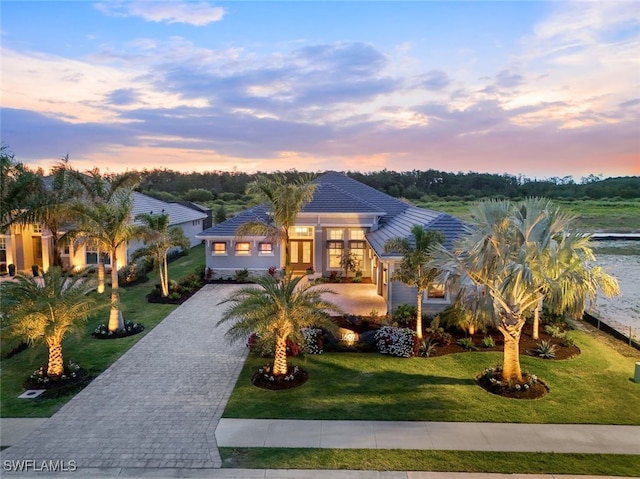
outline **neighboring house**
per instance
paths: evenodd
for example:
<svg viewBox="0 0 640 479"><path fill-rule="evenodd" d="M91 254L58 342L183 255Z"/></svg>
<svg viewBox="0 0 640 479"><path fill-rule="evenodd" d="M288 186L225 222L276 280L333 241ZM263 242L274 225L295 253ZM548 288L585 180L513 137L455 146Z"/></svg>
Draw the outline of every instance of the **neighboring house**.
<svg viewBox="0 0 640 479"><path fill-rule="evenodd" d="M8 264L14 264L17 271L30 271L32 265L37 264L44 270L48 269L53 260L51 235L49 231L43 229L38 225L28 225L24 226L12 225L4 234L0 234L0 272L6 272ZM170 218L170 227L179 226L190 241L191 247L198 245L202 241L195 236L202 231L207 214L176 203L168 203L134 191L132 220L140 213L160 214L164 212L168 213ZM72 246L64 248L61 252L61 261L64 268L79 268L98 264L98 252L95 246L90 243L76 247ZM126 265L131 254L144 244L138 241L132 241L119 251L119 267ZM103 252L103 259L106 266L110 265L109 255Z"/></svg>
<svg viewBox="0 0 640 479"><path fill-rule="evenodd" d="M389 312L401 304L415 304L416 296L415 289L389 279L401 256L385 254L384 243L389 239L397 237L409 237L411 228L417 223L426 229L442 231L446 239L445 246L450 246L464 228L464 222L450 215L414 206L367 186L340 173L330 172L315 179L316 188L313 199L301 211L291 234L291 267L300 274L309 268L324 276L341 271L340 260L344 251L348 250L356 256L363 277L370 277L380 295L386 300ZM215 279L233 277L236 271L246 268L254 276L264 275L270 267L281 268L285 263L284 246L267 242L264 237L236 237L236 229L243 223L255 220L269 221L268 205L259 205L202 232L197 237L206 240L206 267L211 268ZM440 285L434 285L425 296L424 312L428 313L442 310L450 301L449 293Z"/></svg>
<svg viewBox="0 0 640 479"><path fill-rule="evenodd" d="M213 214L211 208L200 204L188 201L175 201L174 203L182 205L195 210L202 213L206 214L207 216L203 221L203 229L209 229L213 224Z"/></svg>

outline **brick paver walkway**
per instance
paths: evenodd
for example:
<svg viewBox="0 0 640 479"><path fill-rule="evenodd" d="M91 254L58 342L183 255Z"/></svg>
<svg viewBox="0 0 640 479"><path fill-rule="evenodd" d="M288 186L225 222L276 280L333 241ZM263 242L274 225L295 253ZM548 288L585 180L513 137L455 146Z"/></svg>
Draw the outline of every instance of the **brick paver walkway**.
<svg viewBox="0 0 640 479"><path fill-rule="evenodd" d="M2 459L75 460L78 468L144 467L149 468L208 468L221 466L214 432L243 363L246 352L245 344L230 345L224 334L227 328L217 328L216 323L223 308L215 305L237 285L208 285L172 313L109 368L32 434L2 453Z"/></svg>

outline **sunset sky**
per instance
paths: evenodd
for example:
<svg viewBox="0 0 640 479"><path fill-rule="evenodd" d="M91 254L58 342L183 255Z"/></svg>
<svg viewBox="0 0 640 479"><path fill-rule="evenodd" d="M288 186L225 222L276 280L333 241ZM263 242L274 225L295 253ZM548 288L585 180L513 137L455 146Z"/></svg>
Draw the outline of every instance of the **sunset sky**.
<svg viewBox="0 0 640 479"><path fill-rule="evenodd" d="M293 2L1 1L1 139L22 163L47 169L68 153L72 166L81 170L97 167L110 172L160 167L184 171L235 170L248 172L296 169L300 171L438 170L520 174L537 178L596 175L613 176L640 175L640 5L637 1L481 2L374 1Z"/></svg>

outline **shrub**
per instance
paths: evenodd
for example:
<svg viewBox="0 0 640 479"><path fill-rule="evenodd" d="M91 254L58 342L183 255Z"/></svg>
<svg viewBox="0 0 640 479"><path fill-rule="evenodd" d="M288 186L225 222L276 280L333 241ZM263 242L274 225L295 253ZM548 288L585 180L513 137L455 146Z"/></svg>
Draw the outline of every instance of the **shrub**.
<svg viewBox="0 0 640 479"><path fill-rule="evenodd" d="M436 347L438 343L430 339L428 340L421 340L418 351L418 355L422 357L430 357L436 355Z"/></svg>
<svg viewBox="0 0 640 479"><path fill-rule="evenodd" d="M481 343L482 347L487 348L494 348L495 346L495 342L492 336L485 336L482 341Z"/></svg>
<svg viewBox="0 0 640 479"><path fill-rule="evenodd" d="M236 270L235 275L235 280L238 282L244 282L248 280L249 274L247 268L245 268L241 270Z"/></svg>
<svg viewBox="0 0 640 479"><path fill-rule="evenodd" d="M547 325L545 328L545 332L554 338L561 339L567 338L566 337L567 333L558 326L551 325Z"/></svg>
<svg viewBox="0 0 640 479"><path fill-rule="evenodd" d="M308 354L323 354L323 341L322 339L323 333L322 329L314 328L304 328L301 330L304 340L304 352Z"/></svg>
<svg viewBox="0 0 640 479"><path fill-rule="evenodd" d="M408 325L411 321L416 319L417 315L417 308L414 306L406 304L400 304L397 308L393 313L393 319L401 325Z"/></svg>
<svg viewBox="0 0 640 479"><path fill-rule="evenodd" d="M414 351L414 344L415 332L408 328L396 328L388 326L383 326L380 330L376 331L375 336L377 348L380 353L400 357L409 357L413 355Z"/></svg>
<svg viewBox="0 0 640 479"><path fill-rule="evenodd" d="M465 349L470 351L471 350L478 350L478 349L474 344L472 338L465 337L467 338L462 338L457 341L457 344L461 346Z"/></svg>
<svg viewBox="0 0 640 479"><path fill-rule="evenodd" d="M538 345L532 351L532 353L544 359L551 359L555 358L555 354L557 347L554 343L553 345L550 340L544 340L536 344Z"/></svg>

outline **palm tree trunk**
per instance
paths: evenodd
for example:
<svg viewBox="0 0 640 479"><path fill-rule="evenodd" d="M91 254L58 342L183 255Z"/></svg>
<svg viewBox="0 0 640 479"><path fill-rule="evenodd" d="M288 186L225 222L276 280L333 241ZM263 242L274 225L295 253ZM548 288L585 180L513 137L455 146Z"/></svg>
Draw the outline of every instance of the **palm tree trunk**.
<svg viewBox="0 0 640 479"><path fill-rule="evenodd" d="M163 297L167 297L169 295L168 278L168 266L167 262L166 257L162 258L159 270L162 294Z"/></svg>
<svg viewBox="0 0 640 479"><path fill-rule="evenodd" d="M524 318L520 318L508 324L502 321L498 328L503 335L504 339L503 365L502 372L502 380L507 381L511 381L522 382L523 380L519 357L519 343L522 329L525 323Z"/></svg>
<svg viewBox="0 0 640 479"><path fill-rule="evenodd" d="M422 304L423 292L419 290L417 296L417 305L416 312L417 310L416 327L416 337L419 341L423 339L422 326Z"/></svg>
<svg viewBox="0 0 640 479"><path fill-rule="evenodd" d="M471 337L472 336L475 334L475 323L474 325L471 321L468 326L468 333Z"/></svg>
<svg viewBox="0 0 640 479"><path fill-rule="evenodd" d="M48 355L47 376L61 376L64 372L64 365L62 353L62 346L60 341L54 340L47 340L48 350Z"/></svg>
<svg viewBox="0 0 640 479"><path fill-rule="evenodd" d="M97 293L103 294L105 290L105 266L102 257L101 253L98 248L98 278Z"/></svg>
<svg viewBox="0 0 640 479"><path fill-rule="evenodd" d="M540 315L540 311L542 307L542 303L543 301L544 300L540 299L534 310L533 326L533 330L532 335L533 339L539 339L539 331Z"/></svg>
<svg viewBox="0 0 640 479"><path fill-rule="evenodd" d="M108 326L108 330L111 332L119 331L124 329L124 322L122 314L119 308L119 296L118 289L119 287L117 265L117 254L115 248L111 252L112 265L111 272L111 306Z"/></svg>
<svg viewBox="0 0 640 479"><path fill-rule="evenodd" d="M286 337L279 336L276 338L275 355L273 369L273 375L283 375L287 374L288 369L286 353Z"/></svg>

